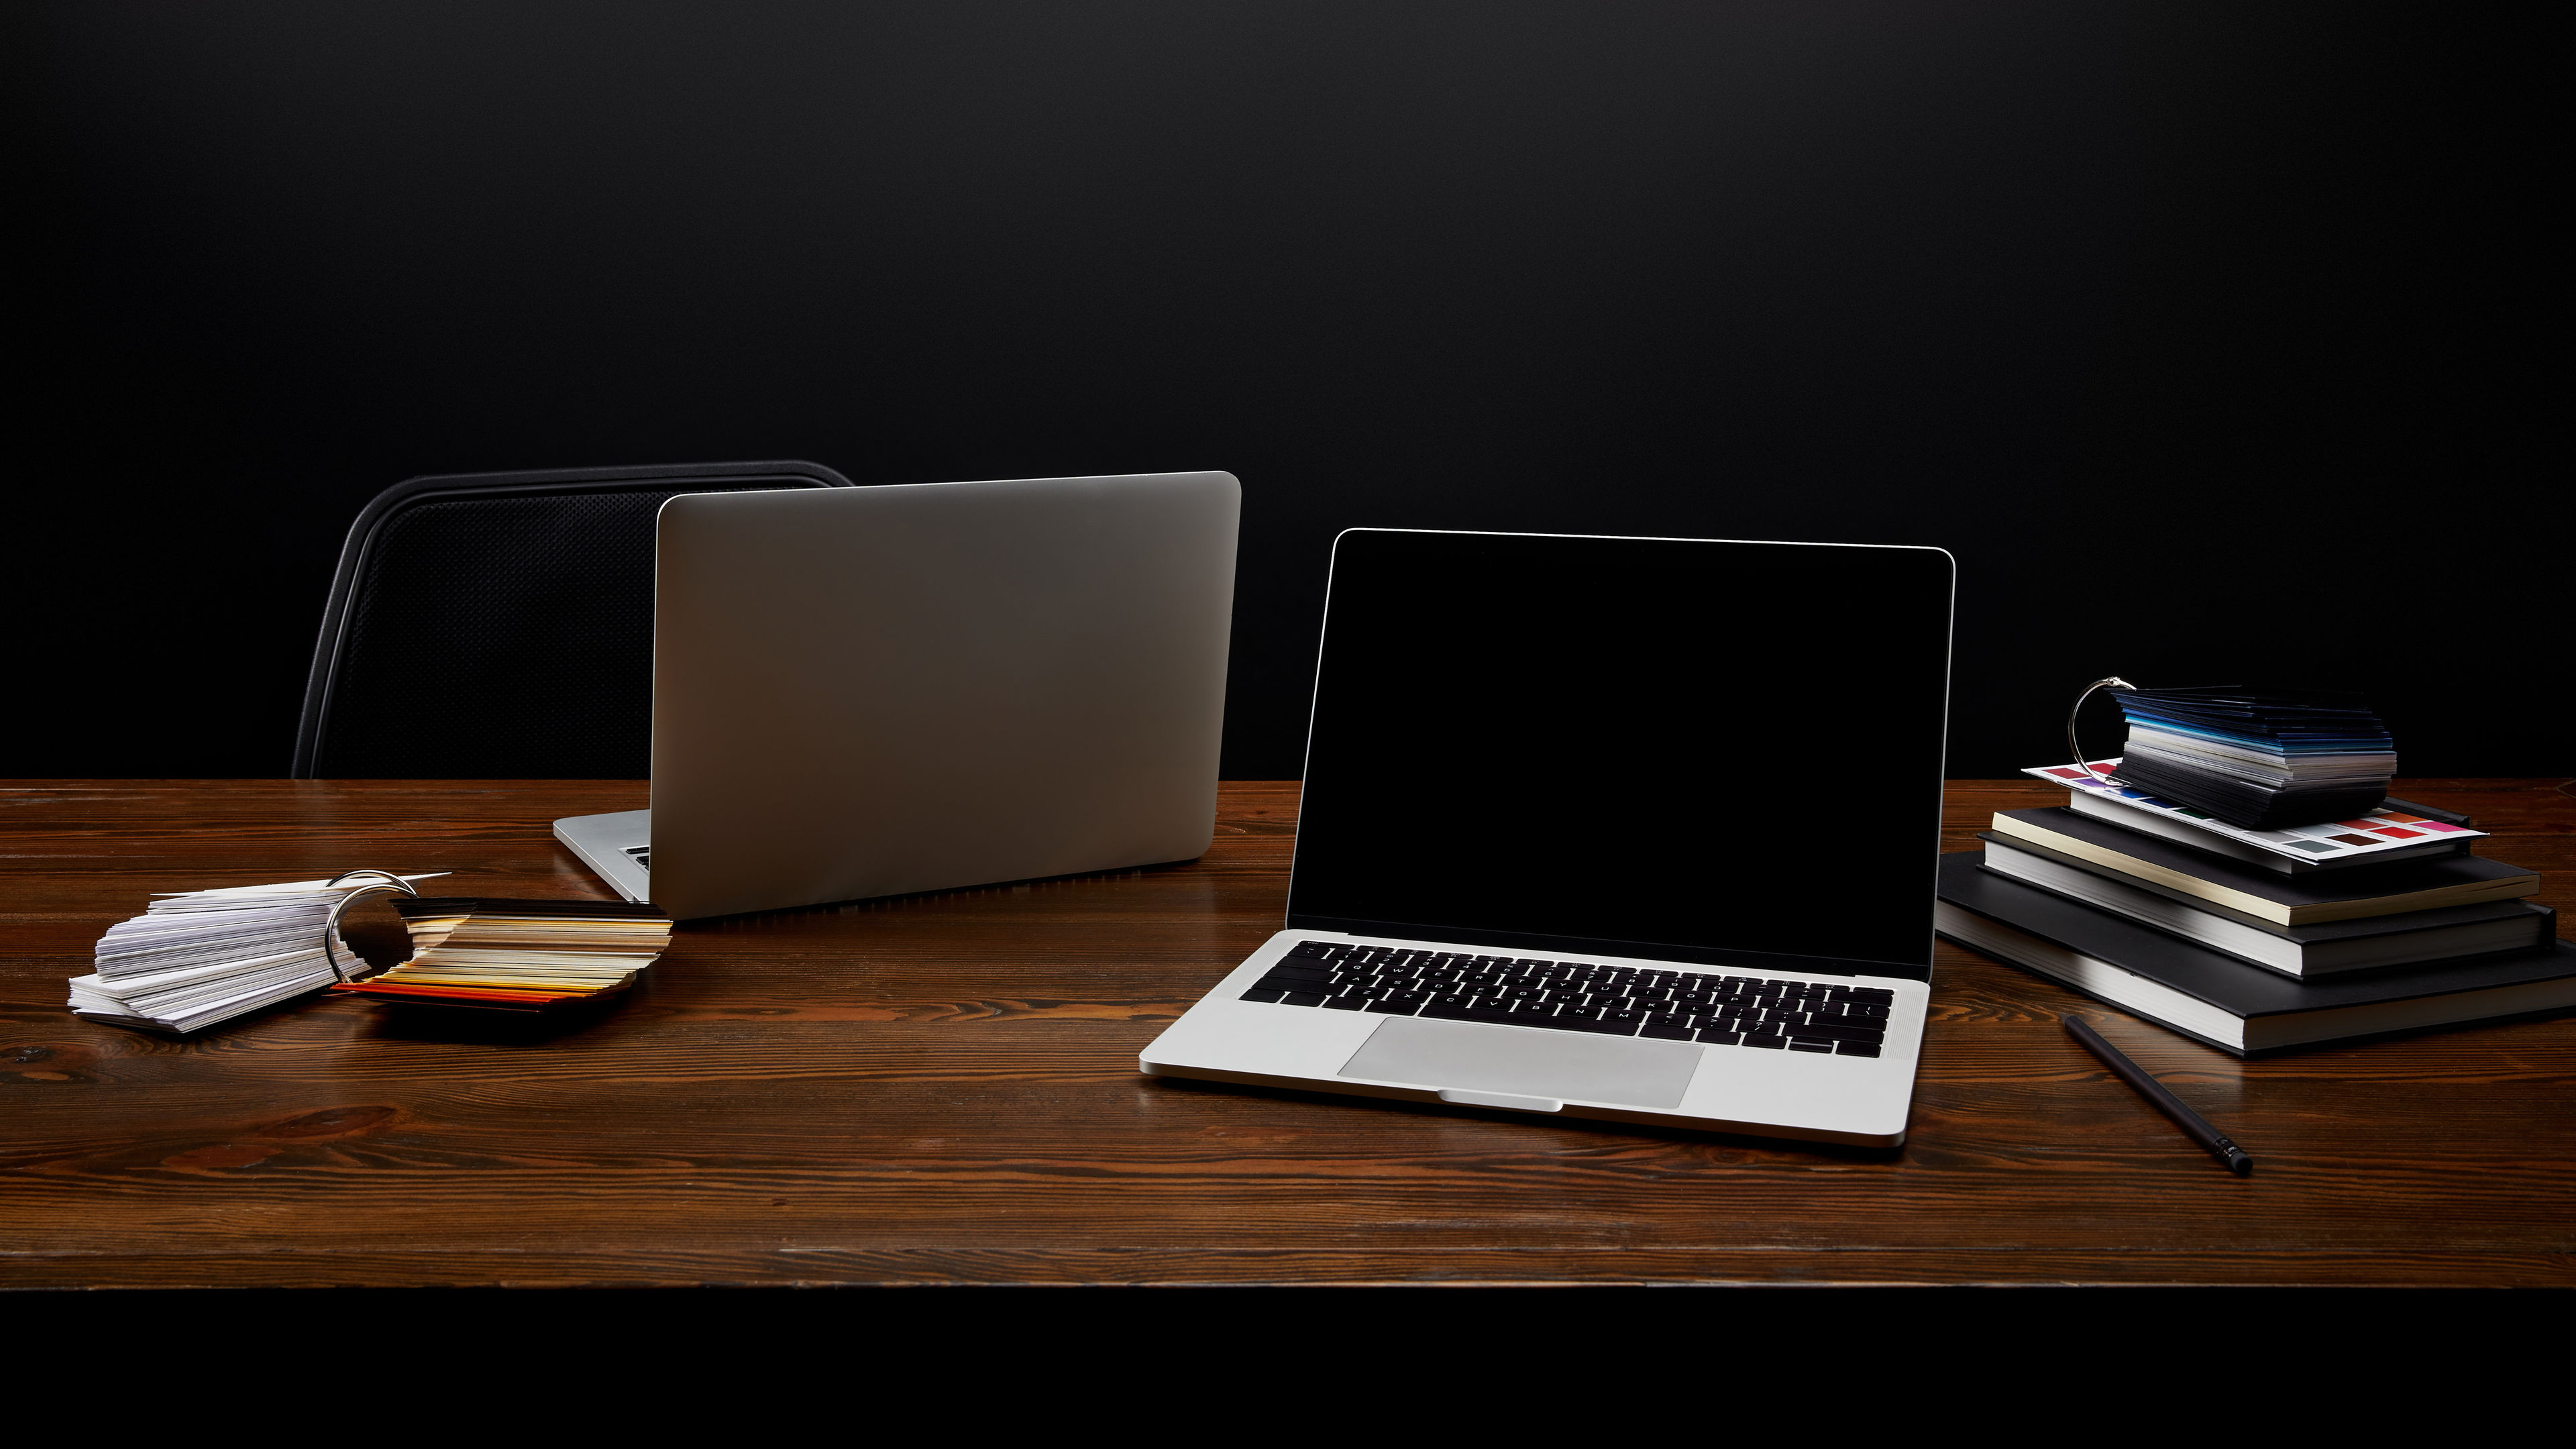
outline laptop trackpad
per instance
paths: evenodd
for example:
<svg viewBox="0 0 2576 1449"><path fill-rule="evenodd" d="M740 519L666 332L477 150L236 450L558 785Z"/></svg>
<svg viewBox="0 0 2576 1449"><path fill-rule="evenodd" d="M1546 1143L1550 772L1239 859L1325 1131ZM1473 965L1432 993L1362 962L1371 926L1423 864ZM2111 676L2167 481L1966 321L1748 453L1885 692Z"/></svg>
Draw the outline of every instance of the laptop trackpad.
<svg viewBox="0 0 2576 1449"><path fill-rule="evenodd" d="M1679 1105L1705 1050L1697 1044L1657 1039L1617 1037L1420 1018L1389 1017L1336 1075L1561 1102L1570 1099L1651 1108L1670 1108Z"/></svg>

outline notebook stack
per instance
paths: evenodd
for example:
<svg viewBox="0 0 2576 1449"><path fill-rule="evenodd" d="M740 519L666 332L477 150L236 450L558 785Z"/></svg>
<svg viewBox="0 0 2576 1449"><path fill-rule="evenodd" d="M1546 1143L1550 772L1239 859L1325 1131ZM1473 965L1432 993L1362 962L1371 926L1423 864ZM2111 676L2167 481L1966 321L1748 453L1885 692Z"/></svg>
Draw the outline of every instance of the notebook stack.
<svg viewBox="0 0 2576 1449"><path fill-rule="evenodd" d="M673 922L653 905L595 901L424 897L393 900L411 937L412 958L379 974L333 989L388 1003L520 1012L549 1012L603 1001L628 990L669 944Z"/></svg>
<svg viewBox="0 0 2576 1449"><path fill-rule="evenodd" d="M1979 853L1948 854L1941 863L1937 923L1941 935L2241 1056L2576 1008L2576 947L2556 939L2553 912L2528 900L2541 886L2535 873L2471 853L2480 834L2467 817L2371 793L2372 808L2340 819L2269 829L2235 825L2198 806L2141 790L2128 758L2027 771L2072 791L2067 806L1997 812Z"/></svg>
<svg viewBox="0 0 2576 1449"><path fill-rule="evenodd" d="M369 879L334 887L325 880L159 894L144 914L114 926L95 944L93 973L69 981L69 1008L84 1019L172 1033L192 1032L326 986L338 978L324 951L323 938L333 906L350 893L378 887ZM335 935L331 946L344 967L364 970L364 965Z"/></svg>

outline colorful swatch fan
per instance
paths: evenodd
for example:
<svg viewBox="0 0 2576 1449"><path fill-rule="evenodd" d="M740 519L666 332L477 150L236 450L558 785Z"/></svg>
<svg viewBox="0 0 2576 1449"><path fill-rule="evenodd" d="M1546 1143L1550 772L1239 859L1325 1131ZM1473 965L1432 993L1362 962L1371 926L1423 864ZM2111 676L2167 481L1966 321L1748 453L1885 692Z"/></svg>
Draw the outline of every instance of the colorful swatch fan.
<svg viewBox="0 0 2576 1449"><path fill-rule="evenodd" d="M411 936L412 958L378 974L331 988L386 1003L525 1012L553 1011L600 1001L628 990L669 944L673 924L665 912L648 904L575 900L529 900L465 897L424 897L393 900Z"/></svg>
<svg viewBox="0 0 2576 1449"><path fill-rule="evenodd" d="M2270 830L2366 815L2383 802L2397 763L2392 738L2378 717L2358 697L2327 692L2235 687L2145 689L2113 687L2113 696L2127 720L2128 740L2112 779L2191 806L2245 829Z"/></svg>

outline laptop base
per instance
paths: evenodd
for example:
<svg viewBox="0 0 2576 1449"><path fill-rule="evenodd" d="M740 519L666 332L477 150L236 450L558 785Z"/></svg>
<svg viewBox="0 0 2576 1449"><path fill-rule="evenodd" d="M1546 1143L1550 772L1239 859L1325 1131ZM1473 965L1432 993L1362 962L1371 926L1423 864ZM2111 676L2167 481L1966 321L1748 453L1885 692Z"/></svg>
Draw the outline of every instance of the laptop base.
<svg viewBox="0 0 2576 1449"><path fill-rule="evenodd" d="M1444 1016L1436 999L1411 1010L1403 1000L1325 1007L1261 984L1295 952L1318 943L1434 954L1477 954L1482 947L1373 938L1296 929L1276 935L1139 1054L1144 1073L1420 1102L1871 1147L1902 1144L1928 995L1926 983L1900 978L1833 978L1886 1003L1882 1044L1868 1055L1725 1043L1723 1032L1688 1041L1602 1028L1542 1028ZM1558 965L1692 975L1765 985L1799 980L1781 972L1592 956Z"/></svg>
<svg viewBox="0 0 2576 1449"><path fill-rule="evenodd" d="M560 818L553 823L554 836L627 902L644 903L650 899L649 856L651 841L651 811L639 810Z"/></svg>

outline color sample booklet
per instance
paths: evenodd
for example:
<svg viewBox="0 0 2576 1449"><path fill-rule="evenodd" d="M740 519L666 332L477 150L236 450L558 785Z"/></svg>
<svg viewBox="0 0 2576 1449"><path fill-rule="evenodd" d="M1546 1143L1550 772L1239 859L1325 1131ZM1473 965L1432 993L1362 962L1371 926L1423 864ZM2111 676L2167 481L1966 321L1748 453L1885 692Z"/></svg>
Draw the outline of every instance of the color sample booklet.
<svg viewBox="0 0 2576 1449"><path fill-rule="evenodd" d="M591 900L528 900L480 897L423 897L396 900L392 907L404 920L414 953L408 961L336 990L388 1003L514 1011L548 1010L601 1000L627 990L670 943L673 922L653 905Z"/></svg>
<svg viewBox="0 0 2576 1449"><path fill-rule="evenodd" d="M323 939L334 907L354 893L377 888L376 880L362 877L336 885L326 879L154 894L146 913L110 927L94 947L94 973L70 979L68 1005L75 1014L91 1020L172 1033L191 1032L328 985L338 979L332 956L344 967L364 967L334 932L327 957Z"/></svg>
<svg viewBox="0 0 2576 1449"><path fill-rule="evenodd" d="M2088 791L2102 800L2113 800L2168 821L2185 824L2235 842L2296 859L2345 862L2374 854L2414 849L2437 841L2461 841L2484 836L2484 832L2434 820L2403 810L2383 807L2351 819L2270 830L2246 829L2220 821L2195 808L2088 774L2082 767L2067 765L2024 769L2025 774L2072 789ZM2093 761L2094 770L2107 774L2120 763L2118 759Z"/></svg>

